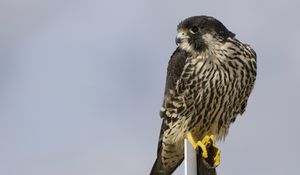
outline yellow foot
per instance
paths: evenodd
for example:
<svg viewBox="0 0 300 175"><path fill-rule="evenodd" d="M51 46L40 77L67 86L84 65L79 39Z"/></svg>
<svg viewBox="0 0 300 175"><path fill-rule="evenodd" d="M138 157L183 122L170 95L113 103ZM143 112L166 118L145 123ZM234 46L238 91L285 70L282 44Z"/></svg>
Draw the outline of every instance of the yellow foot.
<svg viewBox="0 0 300 175"><path fill-rule="evenodd" d="M213 158L213 166L216 167L219 165L220 165L220 149L215 145L214 140L214 135L209 135L211 136L206 135L202 140L203 141L198 141L196 142L193 137L191 133L190 132L187 134L187 138L192 145L194 149L198 149L196 148L200 147L202 151L202 154L203 158L207 159L209 157L208 153L208 149L211 150Z"/></svg>

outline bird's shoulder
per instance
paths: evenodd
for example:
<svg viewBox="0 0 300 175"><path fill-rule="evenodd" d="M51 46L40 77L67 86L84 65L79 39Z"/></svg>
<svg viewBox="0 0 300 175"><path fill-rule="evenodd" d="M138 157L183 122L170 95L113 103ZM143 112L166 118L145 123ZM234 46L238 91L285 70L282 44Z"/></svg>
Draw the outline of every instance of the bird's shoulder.
<svg viewBox="0 0 300 175"><path fill-rule="evenodd" d="M234 48L234 47L239 48L235 51L239 51L238 50L242 51L242 56L246 57L247 58L253 59L253 61L256 61L257 56L255 51L254 50L250 45L251 44L244 43L237 39L238 38L233 38L232 40L232 38L228 40L229 42L230 43L231 43L233 47L230 48Z"/></svg>
<svg viewBox="0 0 300 175"><path fill-rule="evenodd" d="M165 90L165 95L167 92L167 91L172 89L173 90L175 89L176 83L179 79L183 71L184 67L186 63L186 58L187 60L188 56L187 52L183 50L178 47L173 53L168 63L167 74Z"/></svg>
<svg viewBox="0 0 300 175"><path fill-rule="evenodd" d="M166 116L170 116L170 113L167 111L174 111L172 110L176 108L172 105L171 105L173 100L172 100L175 95L176 89L176 85L178 81L181 77L182 72L183 73L187 58L188 58L188 53L180 48L178 47L172 54L168 63L167 73L166 80L164 96L163 104L161 109L160 112L160 116L163 118L169 118Z"/></svg>

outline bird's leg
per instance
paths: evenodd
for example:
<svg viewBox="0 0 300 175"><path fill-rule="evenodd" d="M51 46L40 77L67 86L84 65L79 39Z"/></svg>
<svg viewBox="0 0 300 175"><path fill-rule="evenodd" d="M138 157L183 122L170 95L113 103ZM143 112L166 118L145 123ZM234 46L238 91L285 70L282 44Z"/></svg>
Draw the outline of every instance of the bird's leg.
<svg viewBox="0 0 300 175"><path fill-rule="evenodd" d="M213 163L214 167L218 167L216 166L220 165L220 150L215 144L214 139L214 135L209 135L211 136L206 135L201 141L195 141L195 140L192 135L190 131L189 133L188 131L187 138L192 145L195 150L198 147L200 147L202 151L202 155L204 159L208 158L208 150L207 150L209 147L209 150L213 149Z"/></svg>

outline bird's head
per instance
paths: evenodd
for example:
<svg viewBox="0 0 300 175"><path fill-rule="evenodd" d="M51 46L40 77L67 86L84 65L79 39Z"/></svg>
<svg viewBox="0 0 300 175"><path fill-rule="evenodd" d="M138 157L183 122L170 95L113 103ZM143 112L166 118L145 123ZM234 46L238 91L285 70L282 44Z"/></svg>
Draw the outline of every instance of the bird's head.
<svg viewBox="0 0 300 175"><path fill-rule="evenodd" d="M229 31L221 22L216 19L212 17L206 16L195 16L186 19L178 24L177 30L176 43L179 47L188 52L196 52L200 53L208 49L213 49L218 46L222 45L228 37L234 38L235 34Z"/></svg>

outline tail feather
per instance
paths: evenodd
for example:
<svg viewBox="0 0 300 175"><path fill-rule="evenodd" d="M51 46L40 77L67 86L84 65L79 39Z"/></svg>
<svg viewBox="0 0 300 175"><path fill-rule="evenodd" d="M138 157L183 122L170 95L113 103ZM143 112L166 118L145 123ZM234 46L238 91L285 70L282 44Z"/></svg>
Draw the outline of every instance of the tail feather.
<svg viewBox="0 0 300 175"><path fill-rule="evenodd" d="M163 166L161 159L161 157L159 154L157 158L155 161L150 173L150 175L171 175L175 170L181 163L183 160L184 159L180 160L180 161L176 166L172 167L167 167Z"/></svg>
<svg viewBox="0 0 300 175"><path fill-rule="evenodd" d="M170 133L170 127L166 124L165 119L164 119L162 123L161 131L160 133L157 152L157 157L155 162L151 170L150 175L171 175L179 165L180 165L184 158L183 149L183 139L178 141L178 143L174 143L169 139L172 137L166 138L169 136L166 136L165 140L165 144L163 144L164 136L165 138L166 133ZM164 164L163 161L163 157L168 160L164 160Z"/></svg>
<svg viewBox="0 0 300 175"><path fill-rule="evenodd" d="M150 173L150 175L167 175L167 174L164 170L163 165L162 167L162 163L158 157L155 161Z"/></svg>

